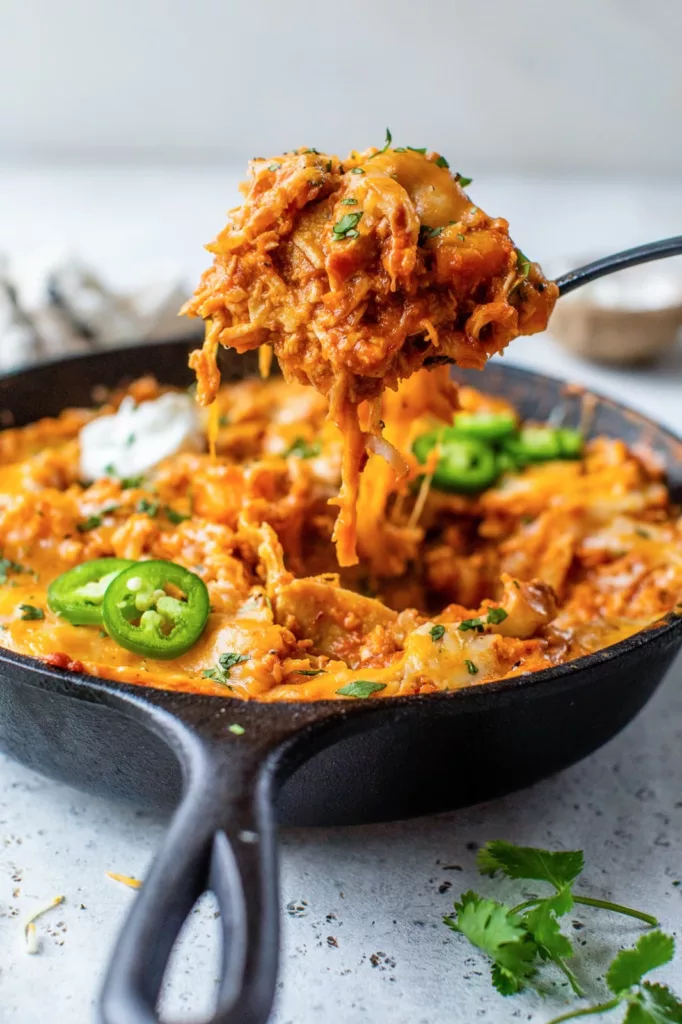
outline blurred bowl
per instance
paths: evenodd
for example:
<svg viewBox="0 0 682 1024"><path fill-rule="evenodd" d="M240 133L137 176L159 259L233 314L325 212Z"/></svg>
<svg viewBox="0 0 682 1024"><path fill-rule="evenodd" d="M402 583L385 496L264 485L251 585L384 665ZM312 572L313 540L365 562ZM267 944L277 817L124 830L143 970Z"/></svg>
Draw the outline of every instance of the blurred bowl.
<svg viewBox="0 0 682 1024"><path fill-rule="evenodd" d="M682 321L682 273L653 263L613 274L584 286L558 301L548 329L558 342L571 352L588 360L610 364L630 365L651 362L675 344ZM575 262L577 266L589 262L595 256Z"/></svg>

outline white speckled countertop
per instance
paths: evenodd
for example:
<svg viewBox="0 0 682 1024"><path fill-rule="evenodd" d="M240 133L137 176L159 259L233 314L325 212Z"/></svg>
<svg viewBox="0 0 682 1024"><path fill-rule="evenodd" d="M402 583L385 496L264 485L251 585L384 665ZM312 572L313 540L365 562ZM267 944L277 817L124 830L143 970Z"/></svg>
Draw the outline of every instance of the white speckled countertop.
<svg viewBox="0 0 682 1024"><path fill-rule="evenodd" d="M281 838L283 950L275 1024L382 1024L469 1024L477 1020L500 1024L516 1019L541 1024L566 1006L560 986L545 1000L531 993L504 1001L491 989L486 962L440 923L453 898L470 886L492 893L506 889L477 875L474 864L475 846L495 837L528 844L585 849L584 890L639 906L659 916L664 928L678 933L682 917L682 723L682 663L680 659L645 711L618 737L588 760L522 793L466 810L412 822L357 828L285 831ZM3 1024L89 1024L108 953L134 892L104 877L107 870L143 877L165 826L156 816L85 795L40 777L0 756L0 1015ZM24 258L37 246L66 245L92 259L123 286L163 260L193 277L204 262L198 244L210 237L231 197L232 177L216 171L0 169L0 246ZM476 193L484 206L505 211L523 248L538 257L632 244L680 231L682 196L672 185L495 179ZM656 368L634 372L599 369L577 362L541 337L517 342L510 360L593 386L628 401L682 431L682 354L678 349ZM178 950L164 1006L169 1020L192 1020L207 1011L216 963L214 909L207 900L196 911ZM588 942L594 965L581 976L596 978L619 944L630 944L640 934L636 923L588 909L572 917L576 943ZM20 924L33 910L60 893L67 901L38 922L39 955L27 956ZM682 992L682 957L658 975Z"/></svg>

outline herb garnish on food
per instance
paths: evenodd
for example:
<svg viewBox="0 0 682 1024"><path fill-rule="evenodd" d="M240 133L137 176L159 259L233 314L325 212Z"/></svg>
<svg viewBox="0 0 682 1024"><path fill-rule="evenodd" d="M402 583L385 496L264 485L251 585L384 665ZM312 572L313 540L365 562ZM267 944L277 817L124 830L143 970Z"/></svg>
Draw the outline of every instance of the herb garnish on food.
<svg viewBox="0 0 682 1024"><path fill-rule="evenodd" d="M360 233L356 230L356 226L362 218L362 212L352 212L344 215L332 228L335 240L342 240L348 238L357 238Z"/></svg>
<svg viewBox="0 0 682 1024"><path fill-rule="evenodd" d="M23 620L42 620L46 617L43 609L37 607L29 604L20 604L19 609L21 613L19 617Z"/></svg>
<svg viewBox="0 0 682 1024"><path fill-rule="evenodd" d="M214 669L204 670L202 674L204 678L209 678L215 681L223 684L227 684L230 677L230 670L234 666L249 660L249 656L234 652L221 654Z"/></svg>
<svg viewBox="0 0 682 1024"><path fill-rule="evenodd" d="M431 637L434 642L441 640L445 634L446 630L444 625L438 624L432 627L429 632Z"/></svg>
<svg viewBox="0 0 682 1024"><path fill-rule="evenodd" d="M367 698L386 687L387 684L364 680L356 680L342 687L336 691L337 695L350 696L358 698Z"/></svg>
<svg viewBox="0 0 682 1024"><path fill-rule="evenodd" d="M470 618L462 621L458 627L459 631L465 632L469 631L484 632L484 624L481 618Z"/></svg>
<svg viewBox="0 0 682 1024"><path fill-rule="evenodd" d="M304 459L308 459L318 457L321 451L321 445L317 442L310 443L300 437L295 439L288 449L284 453L284 457L288 457L292 456Z"/></svg>
<svg viewBox="0 0 682 1024"><path fill-rule="evenodd" d="M22 565L4 557L0 557L0 585L6 583L10 573L29 573L32 571Z"/></svg>

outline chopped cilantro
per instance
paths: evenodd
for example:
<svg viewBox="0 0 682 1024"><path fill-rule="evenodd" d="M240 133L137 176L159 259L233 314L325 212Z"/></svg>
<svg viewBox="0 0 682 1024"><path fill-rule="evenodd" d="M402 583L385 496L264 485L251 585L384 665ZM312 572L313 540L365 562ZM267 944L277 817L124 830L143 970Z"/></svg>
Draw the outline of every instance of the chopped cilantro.
<svg viewBox="0 0 682 1024"><path fill-rule="evenodd" d="M226 685L230 676L230 670L234 666L249 660L249 656L244 655L234 652L224 654L220 655L218 662L214 668L209 670L204 670L202 674L204 678L209 678L215 681Z"/></svg>
<svg viewBox="0 0 682 1024"><path fill-rule="evenodd" d="M459 631L465 632L469 631L484 632L484 625L482 619L477 618L463 620L458 627Z"/></svg>
<svg viewBox="0 0 682 1024"><path fill-rule="evenodd" d="M473 661L469 660L470 659L465 659L465 663L467 670L470 675L474 675L478 674L479 669L478 668Z"/></svg>
<svg viewBox="0 0 682 1024"><path fill-rule="evenodd" d="M79 532L84 533L101 526L103 521L101 514L93 514L77 524L77 528Z"/></svg>
<svg viewBox="0 0 682 1024"><path fill-rule="evenodd" d="M43 620L45 617L45 613L41 608L28 604L20 604L19 609L21 613L19 617L23 620Z"/></svg>
<svg viewBox="0 0 682 1024"><path fill-rule="evenodd" d="M359 167L356 167L351 170L351 173L356 174L364 174L365 172L363 168Z"/></svg>
<svg viewBox="0 0 682 1024"><path fill-rule="evenodd" d="M335 240L339 240L358 237L359 232L355 229L362 217L362 212L355 212L351 213L345 214L332 228Z"/></svg>
<svg viewBox="0 0 682 1024"><path fill-rule="evenodd" d="M137 503L135 511L142 514L147 514L150 518L154 518L158 514L160 506L158 501L150 501L146 498L142 498Z"/></svg>
<svg viewBox="0 0 682 1024"><path fill-rule="evenodd" d="M128 447L132 446L135 442L136 441L136 437L135 433L130 433L126 439L125 444Z"/></svg>
<svg viewBox="0 0 682 1024"><path fill-rule="evenodd" d="M465 188L472 183L473 179L460 174L458 171L455 176L455 179L461 187Z"/></svg>
<svg viewBox="0 0 682 1024"><path fill-rule="evenodd" d="M387 684L364 680L356 680L342 687L335 692L340 695L360 698L368 698L375 693L384 689Z"/></svg>
<svg viewBox="0 0 682 1024"><path fill-rule="evenodd" d="M143 475L132 477L125 477L121 478L120 482L122 490L139 488L142 484L144 480Z"/></svg>
<svg viewBox="0 0 682 1024"><path fill-rule="evenodd" d="M0 557L0 585L6 583L10 573L26 573L31 571L22 565L4 557Z"/></svg>
<svg viewBox="0 0 682 1024"><path fill-rule="evenodd" d="M325 669L310 669L306 670L296 670L298 674L305 676L313 677L319 674L324 673Z"/></svg>
<svg viewBox="0 0 682 1024"><path fill-rule="evenodd" d="M171 523L176 525L191 518L190 515L181 513L169 506L165 506L164 511L167 518Z"/></svg>
<svg viewBox="0 0 682 1024"><path fill-rule="evenodd" d="M407 147L408 150L422 155L425 155L427 150L425 146L420 148L408 146Z"/></svg>
<svg viewBox="0 0 682 1024"><path fill-rule="evenodd" d="M357 199L348 197L350 198L348 198L341 200L341 205L357 205L358 202Z"/></svg>
<svg viewBox="0 0 682 1024"><path fill-rule="evenodd" d="M304 459L308 459L318 457L321 451L321 446L319 442L308 443L304 438L297 437L290 446L284 453L284 457L290 457L292 456Z"/></svg>
<svg viewBox="0 0 682 1024"><path fill-rule="evenodd" d="M392 141L392 135L389 128L386 128L386 132L385 141L383 148L379 150L368 159L371 159L387 151Z"/></svg>
<svg viewBox="0 0 682 1024"><path fill-rule="evenodd" d="M444 226L435 227L431 227L422 224L419 231L418 244L422 248L428 239L440 236L444 230Z"/></svg>
<svg viewBox="0 0 682 1024"><path fill-rule="evenodd" d="M529 275L532 263L519 248L516 249L517 259L517 270L520 276L521 280L525 280Z"/></svg>
<svg viewBox="0 0 682 1024"><path fill-rule="evenodd" d="M435 162L437 166L444 168L449 168L449 164L446 158L440 155Z"/></svg>
<svg viewBox="0 0 682 1024"><path fill-rule="evenodd" d="M267 169L272 172L274 172L281 168L281 164L276 162L271 164L269 164Z"/></svg>
<svg viewBox="0 0 682 1024"><path fill-rule="evenodd" d="M219 416L218 422L218 426L222 428L223 427L228 426L230 422L230 418L227 414L223 414Z"/></svg>
<svg viewBox="0 0 682 1024"><path fill-rule="evenodd" d="M244 735L245 731L244 727L237 723L234 723L228 726L228 731L235 735L239 736Z"/></svg>
<svg viewBox="0 0 682 1024"><path fill-rule="evenodd" d="M446 630L444 625L438 624L432 627L429 632L431 637L434 642L441 640L445 634Z"/></svg>
<svg viewBox="0 0 682 1024"><path fill-rule="evenodd" d="M487 624L498 624L505 620L508 616L508 614L503 608L497 607L492 607L488 609L487 616Z"/></svg>

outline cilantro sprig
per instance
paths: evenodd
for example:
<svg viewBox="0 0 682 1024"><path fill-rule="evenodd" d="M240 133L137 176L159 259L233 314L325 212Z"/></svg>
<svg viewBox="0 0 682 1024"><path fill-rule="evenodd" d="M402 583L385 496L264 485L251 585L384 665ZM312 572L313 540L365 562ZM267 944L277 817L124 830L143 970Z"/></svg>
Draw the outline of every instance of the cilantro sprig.
<svg viewBox="0 0 682 1024"><path fill-rule="evenodd" d="M496 840L488 843L479 850L477 860L481 873L493 877L499 872L510 878L543 881L553 885L559 895L571 896L571 904L561 913L566 913L574 903L611 911L635 918L653 927L659 923L656 918L641 911L608 901L573 893L572 885L584 869L584 856L582 851L554 852L532 847L522 847L500 840ZM516 911L541 904L543 898L535 898L515 907Z"/></svg>
<svg viewBox="0 0 682 1024"><path fill-rule="evenodd" d="M455 914L443 917L446 926L460 933L492 959L492 983L502 995L511 995L529 985L540 963L551 962L562 972L577 995L583 995L579 982L567 963L575 954L572 942L561 930L560 919L577 904L601 908L636 918L651 926L658 924L653 916L622 905L574 893L572 888L585 867L582 851L554 852L532 847L522 847L503 841L492 841L480 849L477 859L480 872L491 877L499 873L513 879L533 880L549 884L555 890L550 896L531 898L515 906L509 906L468 891L454 904ZM609 1010L631 996L617 994L617 1002L610 1001ZM626 1018L626 1024L640 1024L640 1017ZM641 1017L641 1024L648 1024L658 1018ZM645 999L639 988L632 999ZM582 1015L588 1011L579 1011L575 1016ZM623 984L620 978L612 984Z"/></svg>
<svg viewBox="0 0 682 1024"><path fill-rule="evenodd" d="M0 557L0 585L5 584L8 580L10 574L17 574L30 573L31 570L18 563L4 557Z"/></svg>
<svg viewBox="0 0 682 1024"><path fill-rule="evenodd" d="M642 980L645 975L671 961L675 950L674 938L657 929L642 936L634 947L620 951L609 966L606 976L606 983L613 997L607 1001L555 1017L549 1024L557 1024L587 1016L605 1013L622 1006L627 1008L622 1024L680 1024L682 1020L682 1003L667 986Z"/></svg>

